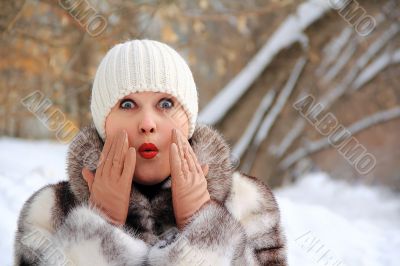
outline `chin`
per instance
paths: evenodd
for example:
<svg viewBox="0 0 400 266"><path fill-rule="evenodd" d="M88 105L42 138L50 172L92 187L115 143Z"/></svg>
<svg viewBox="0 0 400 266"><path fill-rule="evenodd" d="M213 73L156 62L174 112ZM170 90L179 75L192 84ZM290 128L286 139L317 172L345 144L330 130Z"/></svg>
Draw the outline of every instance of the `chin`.
<svg viewBox="0 0 400 266"><path fill-rule="evenodd" d="M149 174L143 173L135 173L134 180L137 183L144 185L154 185L160 183L166 179L169 175L170 174L166 174L161 176L148 173Z"/></svg>

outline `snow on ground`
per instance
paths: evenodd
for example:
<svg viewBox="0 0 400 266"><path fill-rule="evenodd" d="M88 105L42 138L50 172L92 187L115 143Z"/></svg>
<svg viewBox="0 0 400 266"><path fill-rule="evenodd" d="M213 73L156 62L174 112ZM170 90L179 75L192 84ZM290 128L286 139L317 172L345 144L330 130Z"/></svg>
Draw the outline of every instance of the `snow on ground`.
<svg viewBox="0 0 400 266"><path fill-rule="evenodd" d="M56 182L66 179L65 162L67 151L67 146L53 142L45 141L33 141L9 138L0 138L0 236L1 240L0 245L0 265L12 265L13 244L18 215L23 204L35 191L47 184Z"/></svg>
<svg viewBox="0 0 400 266"><path fill-rule="evenodd" d="M398 265L396 254L400 246L400 195L395 195L382 188L371 188L361 185L351 185L344 182L333 180L323 173L316 173L305 176L295 184L274 191L282 213L282 219L288 243L289 265L300 266L327 265L372 266L379 265L390 266ZM0 247L1 265L12 265L13 243L18 215L24 201L35 191L44 185L66 179L65 164L67 146L47 141L31 141L8 138L0 138L0 234L1 238Z"/></svg>
<svg viewBox="0 0 400 266"><path fill-rule="evenodd" d="M275 191L281 209L283 222L285 228L289 246L289 265L349 265L376 266L399 265L398 251L400 247L400 195L395 195L383 188L373 188L362 185L351 185L343 181L333 180L324 173L315 173L305 176L293 185Z"/></svg>

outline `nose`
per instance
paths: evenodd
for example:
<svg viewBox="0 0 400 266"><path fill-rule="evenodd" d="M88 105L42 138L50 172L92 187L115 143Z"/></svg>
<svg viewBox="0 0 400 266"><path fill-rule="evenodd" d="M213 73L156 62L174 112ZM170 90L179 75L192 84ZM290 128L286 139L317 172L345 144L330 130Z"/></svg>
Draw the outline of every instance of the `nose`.
<svg viewBox="0 0 400 266"><path fill-rule="evenodd" d="M140 121L139 126L139 133L148 135L146 134L155 133L156 131L156 124L151 114L147 113L148 114L143 114L143 119Z"/></svg>

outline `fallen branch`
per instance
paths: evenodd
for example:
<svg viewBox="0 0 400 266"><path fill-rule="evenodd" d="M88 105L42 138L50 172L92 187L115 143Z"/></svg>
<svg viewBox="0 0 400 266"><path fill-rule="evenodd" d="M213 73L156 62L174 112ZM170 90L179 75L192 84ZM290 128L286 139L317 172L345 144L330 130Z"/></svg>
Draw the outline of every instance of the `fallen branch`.
<svg viewBox="0 0 400 266"><path fill-rule="evenodd" d="M230 109L242 96L250 87L263 71L272 61L275 56L283 49L297 42L302 42L304 39L303 31L323 16L330 8L329 2L322 0L310 0L299 5L295 14L291 14L280 26L266 43L237 76L232 79L203 109L199 115L198 120L203 123L213 125L220 121Z"/></svg>
<svg viewBox="0 0 400 266"><path fill-rule="evenodd" d="M352 88L354 90L358 90L362 87L368 82L376 77L381 71L385 69L389 66L393 64L397 64L400 63L400 49L398 49L398 50L392 53L391 52L387 52L382 55L378 58L365 69L364 70L353 83Z"/></svg>
<svg viewBox="0 0 400 266"><path fill-rule="evenodd" d="M357 61L357 67L360 68L364 68L373 57L380 51L399 33L400 29L400 25L398 24L392 24L389 29L384 32L368 49L366 53L360 57Z"/></svg>
<svg viewBox="0 0 400 266"><path fill-rule="evenodd" d="M344 50L342 54L338 57L335 63L328 71L322 79L323 84L327 84L333 80L338 74L348 63L353 56L356 51L359 44L359 38L356 38L350 41L350 42Z"/></svg>
<svg viewBox="0 0 400 266"><path fill-rule="evenodd" d="M271 110L267 115L261 125L252 143L248 159L245 163L243 167L243 172L248 172L251 168L254 162L256 154L258 150L261 143L267 138L270 131L278 116L284 107L296 84L307 62L307 58L301 57L297 62L289 78L284 87L281 91L275 104Z"/></svg>
<svg viewBox="0 0 400 266"><path fill-rule="evenodd" d="M274 99L276 93L275 90L270 90L264 97L252 118L244 133L236 144L232 150L232 156L237 159L241 158L244 152L249 145L257 129L260 124L262 119L267 111L271 105Z"/></svg>
<svg viewBox="0 0 400 266"><path fill-rule="evenodd" d="M378 112L363 119L353 124L346 129L352 134L347 137L349 138L358 133L377 124L386 122L400 117L400 107L396 107L391 109L383 111ZM298 149L289 155L280 163L279 167L283 170L285 170L303 158L317 152L330 146L330 141L329 136L316 141L309 142L306 147L303 147ZM337 142L345 141L343 139L338 139Z"/></svg>
<svg viewBox="0 0 400 266"><path fill-rule="evenodd" d="M343 78L342 82L333 89L321 97L320 103L326 108L328 108L339 98L348 90L352 83L357 77L362 68L364 68L371 59L393 38L396 33L396 27L391 27L381 35L370 47L362 56L360 56L356 63L356 67L355 67ZM299 128L294 131L290 137L292 139L290 144L286 149L290 148L291 143L293 143L301 134L305 126L305 123L301 124L302 118L300 117L296 120L295 124L300 124ZM377 25L383 22L385 18L381 13L376 17L377 21Z"/></svg>
<svg viewBox="0 0 400 266"><path fill-rule="evenodd" d="M338 57L343 48L348 42L353 33L353 29L349 27L345 27L342 31L339 36L332 40L328 45L324 47L323 52L323 58L320 65L319 66L316 71L317 76L321 76L326 70Z"/></svg>
<svg viewBox="0 0 400 266"><path fill-rule="evenodd" d="M272 148L270 149L270 153L277 158L281 158L301 133L305 127L305 123L304 119L300 119L295 122L293 127L283 139L281 143L280 143L278 147Z"/></svg>
<svg viewBox="0 0 400 266"><path fill-rule="evenodd" d="M323 78L323 83L326 84L333 80L349 61L354 54L359 43L364 39L357 35L349 44L342 53L339 57L336 62L326 74ZM366 65L377 52L381 50L397 32L397 24L396 27L392 26L386 31L368 48L367 52L362 55L357 61L356 66L360 69L366 66ZM379 23L385 19L380 16Z"/></svg>
<svg viewBox="0 0 400 266"><path fill-rule="evenodd" d="M368 63L380 50L384 48L387 44L398 32L398 25L394 26L392 25L391 27L379 36L375 42L371 44L365 53L360 56L356 62L354 67L350 71L343 79L341 83L333 89L321 97L320 103L327 109L350 88L352 84L362 70Z"/></svg>

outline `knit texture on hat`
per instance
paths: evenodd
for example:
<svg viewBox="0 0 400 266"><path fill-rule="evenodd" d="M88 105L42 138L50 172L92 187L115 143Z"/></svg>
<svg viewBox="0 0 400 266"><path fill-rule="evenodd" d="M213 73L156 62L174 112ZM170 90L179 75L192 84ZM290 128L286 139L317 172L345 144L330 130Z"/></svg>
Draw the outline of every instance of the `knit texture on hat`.
<svg viewBox="0 0 400 266"><path fill-rule="evenodd" d="M105 124L106 118L114 105L122 98L131 93L138 92L146 92L146 91L167 93L174 96L182 106L188 118L189 128L189 138L193 135L198 113L198 94L192 74L186 62L176 51L166 44L157 41L149 40L133 40L118 44L108 51L106 55L102 60L97 70L93 84L91 100L91 111L96 130L104 141L106 136L105 129Z"/></svg>

